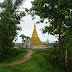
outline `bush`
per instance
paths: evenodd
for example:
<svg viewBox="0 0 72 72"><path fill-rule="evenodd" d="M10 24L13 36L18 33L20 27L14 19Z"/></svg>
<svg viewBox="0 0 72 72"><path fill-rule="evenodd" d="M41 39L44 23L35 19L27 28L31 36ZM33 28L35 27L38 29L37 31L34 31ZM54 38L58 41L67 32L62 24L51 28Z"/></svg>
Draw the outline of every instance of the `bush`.
<svg viewBox="0 0 72 72"><path fill-rule="evenodd" d="M11 62L24 56L27 52L26 50L17 49L13 48L15 49L11 49L8 53L5 59L4 60L0 60L0 62Z"/></svg>

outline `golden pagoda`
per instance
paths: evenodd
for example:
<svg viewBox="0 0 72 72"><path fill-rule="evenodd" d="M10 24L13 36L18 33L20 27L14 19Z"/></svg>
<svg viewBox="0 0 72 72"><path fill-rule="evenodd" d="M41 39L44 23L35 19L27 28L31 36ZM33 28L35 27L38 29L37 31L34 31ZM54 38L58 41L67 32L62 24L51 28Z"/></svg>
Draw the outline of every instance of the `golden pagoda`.
<svg viewBox="0 0 72 72"><path fill-rule="evenodd" d="M33 46L34 45L44 45L44 43L40 41L40 40L37 33L36 28L36 24L34 24L34 28L32 36L30 40Z"/></svg>

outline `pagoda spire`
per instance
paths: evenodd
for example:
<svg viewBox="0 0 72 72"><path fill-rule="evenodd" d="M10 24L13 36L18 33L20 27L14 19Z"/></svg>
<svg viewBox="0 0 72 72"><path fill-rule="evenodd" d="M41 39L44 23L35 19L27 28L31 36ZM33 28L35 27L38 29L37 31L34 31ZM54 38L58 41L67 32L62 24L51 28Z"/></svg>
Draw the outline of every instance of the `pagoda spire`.
<svg viewBox="0 0 72 72"><path fill-rule="evenodd" d="M40 41L40 40L37 33L36 28L36 24L34 24L34 28L31 39L30 40L32 43L32 45L44 45L44 43Z"/></svg>

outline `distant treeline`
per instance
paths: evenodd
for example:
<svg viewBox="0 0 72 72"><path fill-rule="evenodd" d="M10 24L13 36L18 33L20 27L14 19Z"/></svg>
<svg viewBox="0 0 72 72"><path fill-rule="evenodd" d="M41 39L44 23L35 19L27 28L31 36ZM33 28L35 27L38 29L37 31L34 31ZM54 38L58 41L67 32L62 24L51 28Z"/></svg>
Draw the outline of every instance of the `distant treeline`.
<svg viewBox="0 0 72 72"><path fill-rule="evenodd" d="M22 45L22 43L14 43L15 45L15 47L21 47ZM48 46L53 47L53 45L56 43L48 43Z"/></svg>
<svg viewBox="0 0 72 72"><path fill-rule="evenodd" d="M22 43L15 43L15 47L21 47L22 45Z"/></svg>

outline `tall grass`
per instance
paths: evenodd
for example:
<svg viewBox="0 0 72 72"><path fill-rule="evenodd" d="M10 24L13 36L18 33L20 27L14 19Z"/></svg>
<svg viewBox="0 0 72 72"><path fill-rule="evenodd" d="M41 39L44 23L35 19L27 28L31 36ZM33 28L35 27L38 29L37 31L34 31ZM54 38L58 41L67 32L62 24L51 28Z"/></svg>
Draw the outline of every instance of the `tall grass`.
<svg viewBox="0 0 72 72"><path fill-rule="evenodd" d="M14 48L14 49L11 50L9 54L6 58L7 59L2 60L0 63L6 63L15 61L15 60L23 57L25 57L23 56L27 54L27 50L23 50Z"/></svg>
<svg viewBox="0 0 72 72"><path fill-rule="evenodd" d="M35 50L35 52L36 53L32 54L32 59L28 61L27 61L24 63L19 64L11 66L2 66L1 64L0 68L0 72L64 72L64 71L59 68L56 68L55 71L53 71L53 66L48 59L48 57L52 50L50 49L44 49L40 50Z"/></svg>

